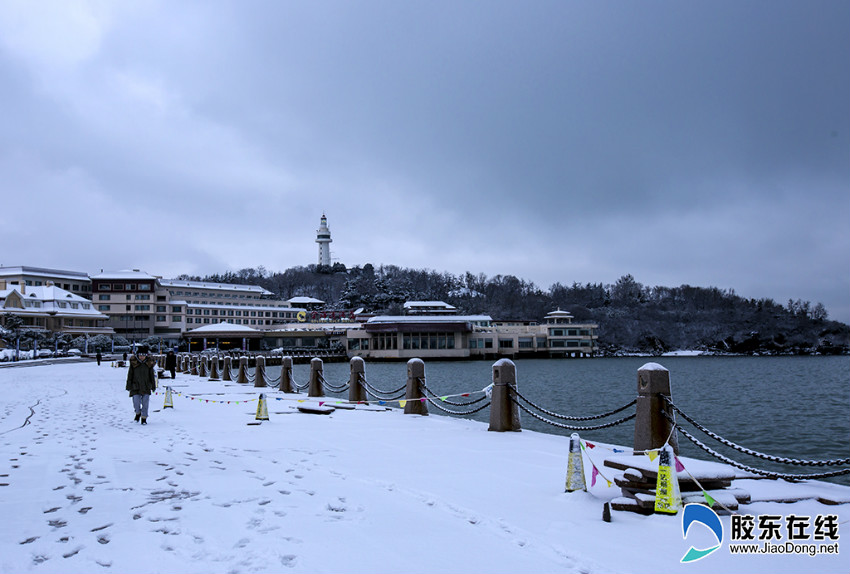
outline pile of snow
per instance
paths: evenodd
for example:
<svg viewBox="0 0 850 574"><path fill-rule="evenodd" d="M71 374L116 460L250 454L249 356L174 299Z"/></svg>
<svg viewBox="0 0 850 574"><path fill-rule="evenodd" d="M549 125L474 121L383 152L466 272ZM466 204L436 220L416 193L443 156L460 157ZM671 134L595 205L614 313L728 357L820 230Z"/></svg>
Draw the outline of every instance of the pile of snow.
<svg viewBox="0 0 850 574"><path fill-rule="evenodd" d="M570 439L528 431L503 433L487 432L487 424L432 415L427 418L372 406L314 416L297 412L304 395L284 395L268 389L269 420L256 425L258 388L179 374L172 384L174 409L163 409L164 395L152 396L149 425L134 424L131 402L124 390L126 369L88 363L0 369L3 407L0 411L0 573L268 572L464 572L469 573L688 572L847 572L846 555L733 555L727 550L730 516L723 516L724 547L696 563L679 563L689 547L706 548L712 543L708 530L695 525L685 541L680 517L615 512L610 523L602 521L603 503L620 495L620 489L600 480L590 487L591 465L584 459L589 492L564 493ZM809 499L789 504L755 502L740 509L751 515L837 515L844 539L850 514L847 504L830 507ZM774 489L807 489L807 497L840 489L847 498L850 488L812 481L800 485L749 480L754 501L771 497Z"/></svg>

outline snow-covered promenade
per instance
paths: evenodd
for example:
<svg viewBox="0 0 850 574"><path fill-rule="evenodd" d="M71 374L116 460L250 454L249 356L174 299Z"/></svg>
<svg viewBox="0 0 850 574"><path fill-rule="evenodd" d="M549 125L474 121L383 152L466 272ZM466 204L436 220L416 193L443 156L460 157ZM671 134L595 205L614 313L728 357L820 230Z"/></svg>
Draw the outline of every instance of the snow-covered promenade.
<svg viewBox="0 0 850 574"><path fill-rule="evenodd" d="M257 388L179 374L174 382L174 409L163 409L164 395L153 396L148 426L137 425L124 386L127 371L104 362L0 368L0 573L75 573L198 572L456 573L701 572L848 572L850 546L837 555L732 555L726 545L699 562L679 563L689 546L709 547L709 533L697 528L683 540L681 517L615 512L610 524L602 520L603 503L621 494L601 479L587 492L564 493L569 439L525 430L519 433L489 433L485 424L436 416L421 417L375 407L339 410L327 416L298 413L296 400L274 400L284 395L269 391L269 420L255 425ZM850 505L827 506L811 499L789 504L757 502L740 507L741 514L790 516L836 515L842 544L850 531ZM791 484L747 480L753 498L784 489L806 489L850 496L850 488L824 483ZM730 532L730 516L721 517L725 533ZM584 463L589 487L591 466Z"/></svg>

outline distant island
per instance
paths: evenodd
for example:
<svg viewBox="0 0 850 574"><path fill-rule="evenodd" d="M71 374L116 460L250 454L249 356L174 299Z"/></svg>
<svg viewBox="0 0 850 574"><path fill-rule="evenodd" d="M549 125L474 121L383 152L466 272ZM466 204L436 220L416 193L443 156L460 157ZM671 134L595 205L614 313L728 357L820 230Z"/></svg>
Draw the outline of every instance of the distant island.
<svg viewBox="0 0 850 574"><path fill-rule="evenodd" d="M285 300L300 295L323 300L327 311L363 308L382 314L402 314L404 301L413 300L441 300L456 306L460 314L487 314L502 321L540 321L550 310L561 309L570 312L577 321L599 323L598 338L601 355L608 356L637 353L655 355L678 350L693 350L711 354L780 355L829 355L850 354L850 325L830 320L823 305L797 299L781 304L768 298L750 299L738 296L734 290L684 285L676 287L645 286L626 274L613 284L591 283L554 284L546 290L513 275L454 274L424 269L412 269L389 265L374 266L370 264L349 268L336 262L333 266L316 265L293 267L281 272L270 272L261 267L204 276L181 275L177 279L226 283L259 285Z"/></svg>

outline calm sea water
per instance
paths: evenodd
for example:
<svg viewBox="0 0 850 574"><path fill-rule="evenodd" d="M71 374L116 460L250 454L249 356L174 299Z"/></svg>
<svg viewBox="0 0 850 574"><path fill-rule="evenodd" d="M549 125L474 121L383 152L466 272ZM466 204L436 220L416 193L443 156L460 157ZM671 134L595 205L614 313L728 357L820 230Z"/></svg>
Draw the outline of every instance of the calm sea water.
<svg viewBox="0 0 850 574"><path fill-rule="evenodd" d="M563 360L529 359L516 361L519 391L530 400L551 411L567 415L584 416L605 412L629 403L637 395L637 370L648 362L657 362L670 371L673 402L693 418L716 433L744 447L783 457L816 460L849 458L850 451L850 357L715 357L607 358ZM439 395L443 395L480 390L492 381L492 361L454 362L425 362L427 385ZM689 425L685 420L681 425L709 446L739 462L762 469L797 474L821 472L835 467L802 467L776 464L732 451ZM406 381L406 363L366 363L366 377L372 386L388 390L400 388ZM633 444L634 420L613 428L579 433L583 438L629 446ZM326 363L323 376L330 384L339 385L348 380L349 363ZM569 431L549 425L521 412L522 428L546 433L568 435ZM679 439L682 455L703 459L710 457L680 435ZM293 376L299 384L307 383L310 365L294 365ZM489 408L470 417L485 422L489 420ZM633 408L603 420L607 422L634 412ZM830 480L850 485L850 475ZM269 376L279 376L279 367L269 367ZM443 414L431 405L429 411L433 416ZM594 422L568 423L575 425L598 424Z"/></svg>

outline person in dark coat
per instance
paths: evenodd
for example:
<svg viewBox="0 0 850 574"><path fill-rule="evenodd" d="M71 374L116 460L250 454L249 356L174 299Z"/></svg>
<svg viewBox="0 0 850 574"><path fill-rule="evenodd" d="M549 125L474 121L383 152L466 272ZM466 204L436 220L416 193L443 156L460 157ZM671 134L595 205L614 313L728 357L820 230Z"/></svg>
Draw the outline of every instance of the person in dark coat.
<svg viewBox="0 0 850 574"><path fill-rule="evenodd" d="M172 379L176 378L176 374L177 360L176 356L173 350L169 350L165 358L165 369L169 371Z"/></svg>
<svg viewBox="0 0 850 574"><path fill-rule="evenodd" d="M134 355L130 357L130 365L128 371L126 388L132 399L135 412L135 421L145 425L148 413L150 394L156 390L155 361L148 353L148 347L142 344Z"/></svg>

